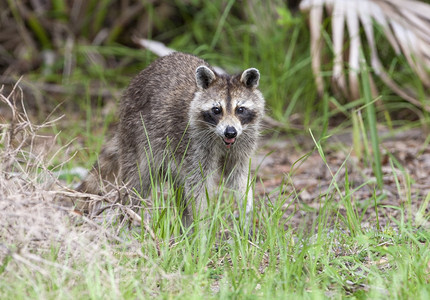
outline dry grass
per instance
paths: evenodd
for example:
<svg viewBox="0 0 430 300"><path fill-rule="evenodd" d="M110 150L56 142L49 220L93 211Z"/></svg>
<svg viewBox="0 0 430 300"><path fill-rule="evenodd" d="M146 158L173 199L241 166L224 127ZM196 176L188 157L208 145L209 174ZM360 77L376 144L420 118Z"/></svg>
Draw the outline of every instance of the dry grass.
<svg viewBox="0 0 430 300"><path fill-rule="evenodd" d="M135 255L142 256L139 245L134 239L120 238L120 233L131 220L139 221L140 217L132 213L130 209L119 204L109 205L110 209L104 209L100 218L89 219L73 208L73 202L89 197L99 206L107 200L116 198L113 194L102 197L79 193L65 189L54 173L46 167L52 162L52 153L46 150L46 138L38 132L51 125L57 120L47 121L41 125L32 124L24 110L16 108L19 101L24 108L22 95L16 85L12 93L5 95L1 89L0 99L2 108L8 108L12 119L10 123L1 118L0 131L0 264L0 276L16 278L24 277L28 274L39 274L45 277L52 276L53 271L59 274L65 274L71 278L83 276L85 271L104 262L116 267L116 271L121 272L116 253L130 250ZM101 271L102 280L109 281L109 274ZM111 222L106 222L105 215L108 210ZM127 218L123 211L128 212L134 218ZM38 147L41 142L45 147ZM73 280L68 282L73 286Z"/></svg>
<svg viewBox="0 0 430 300"><path fill-rule="evenodd" d="M425 92L430 84L428 69L430 61L426 54L430 46L428 29L425 25L428 21L430 6L422 1L361 0L357 1L313 1L305 0L300 3L301 10L309 13L311 36L312 66L319 95L323 95L324 88L323 75L321 71L321 63L324 39L321 31L327 19L323 17L325 8L327 12L332 18L332 45L333 51L332 86L338 94L351 100L360 99L360 86L359 73L366 65L370 65L375 74L390 88L401 97L424 110L429 111L430 107L420 100L420 95L413 89L393 78L393 74L389 74L387 70L393 67L393 59L389 60L391 65L386 67L380 58L388 50L382 51L378 48L382 38L377 36L378 30L374 24L378 25L387 41L397 56L403 54L407 63L420 80ZM373 97L378 96L372 75L368 75L372 83ZM361 28L364 32L363 38L359 37ZM346 31L349 36L349 41L345 42ZM367 60L365 56L365 52L369 52ZM364 50L367 43L369 50Z"/></svg>

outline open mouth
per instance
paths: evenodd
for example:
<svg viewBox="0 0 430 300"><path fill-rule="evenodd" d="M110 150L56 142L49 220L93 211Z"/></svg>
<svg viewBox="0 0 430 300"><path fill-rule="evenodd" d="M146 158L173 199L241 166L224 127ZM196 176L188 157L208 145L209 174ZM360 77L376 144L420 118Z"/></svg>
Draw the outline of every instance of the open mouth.
<svg viewBox="0 0 430 300"><path fill-rule="evenodd" d="M224 138L223 140L225 144L228 149L235 143L236 138Z"/></svg>

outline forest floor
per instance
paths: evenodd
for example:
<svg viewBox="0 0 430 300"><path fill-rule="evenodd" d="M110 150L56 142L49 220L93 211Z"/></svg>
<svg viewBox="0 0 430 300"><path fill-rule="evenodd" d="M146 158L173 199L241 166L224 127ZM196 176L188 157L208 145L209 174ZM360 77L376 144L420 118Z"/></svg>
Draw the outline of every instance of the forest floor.
<svg viewBox="0 0 430 300"><path fill-rule="evenodd" d="M430 191L430 148L426 140L427 135L422 129L412 129L392 134L385 131L380 132L381 141L380 146L382 157L382 166L384 185L382 192L376 189L376 180L371 166L358 159L353 149L352 134L348 133L332 136L325 141L324 148L325 162L316 148L312 138L300 138L300 150L297 150L297 140L293 143L286 138L281 136L275 139L268 137L262 139L260 148L255 157L254 166L259 168L255 194L269 198L276 198L276 192L271 194L272 190L279 191L280 186L284 185L290 195L289 200L285 202L286 214L290 219L289 223L298 226L305 221L311 223L315 218L325 199L337 202L341 201L339 194L335 190L338 185L344 192L345 176L346 170L351 192L351 197L358 215L362 216L362 227L374 226L378 221L380 226L397 226L391 221L401 219L399 207L406 207L410 209L408 217L415 216ZM378 212L376 217L375 204L375 197L378 208ZM345 212L341 207L340 212Z"/></svg>

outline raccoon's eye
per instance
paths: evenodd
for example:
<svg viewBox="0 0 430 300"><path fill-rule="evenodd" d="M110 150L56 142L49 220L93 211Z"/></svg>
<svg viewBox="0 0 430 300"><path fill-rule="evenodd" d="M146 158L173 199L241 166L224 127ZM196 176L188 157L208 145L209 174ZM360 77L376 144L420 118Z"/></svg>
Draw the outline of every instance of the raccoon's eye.
<svg viewBox="0 0 430 300"><path fill-rule="evenodd" d="M213 113L216 114L220 114L221 112L221 108L217 107L213 107L212 110Z"/></svg>
<svg viewBox="0 0 430 300"><path fill-rule="evenodd" d="M240 107L238 108L237 109L237 113L240 114L244 113L246 109L245 107Z"/></svg>

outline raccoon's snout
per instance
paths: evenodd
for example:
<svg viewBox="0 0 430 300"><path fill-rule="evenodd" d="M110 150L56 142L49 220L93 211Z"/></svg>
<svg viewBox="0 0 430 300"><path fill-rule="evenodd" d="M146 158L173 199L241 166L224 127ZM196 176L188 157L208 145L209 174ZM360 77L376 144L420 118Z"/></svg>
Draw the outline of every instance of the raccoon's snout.
<svg viewBox="0 0 430 300"><path fill-rule="evenodd" d="M225 139L224 137L224 143L226 144L227 148L230 148L235 142L237 134L237 130L232 126L227 126L224 132Z"/></svg>
<svg viewBox="0 0 430 300"><path fill-rule="evenodd" d="M233 127L231 126L227 126L224 133L225 137L229 139L235 138L237 135L237 130Z"/></svg>

